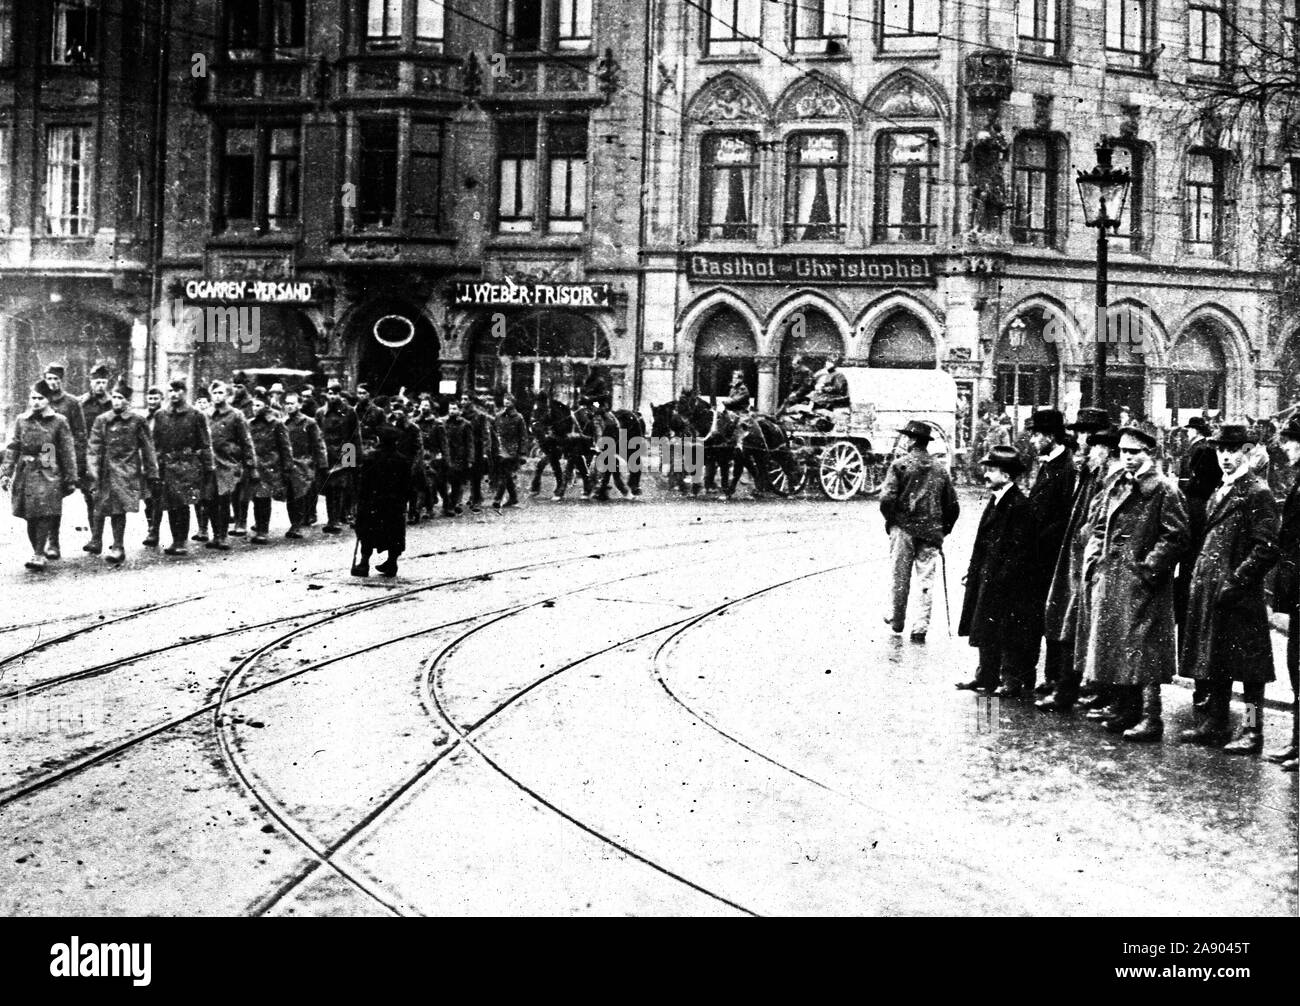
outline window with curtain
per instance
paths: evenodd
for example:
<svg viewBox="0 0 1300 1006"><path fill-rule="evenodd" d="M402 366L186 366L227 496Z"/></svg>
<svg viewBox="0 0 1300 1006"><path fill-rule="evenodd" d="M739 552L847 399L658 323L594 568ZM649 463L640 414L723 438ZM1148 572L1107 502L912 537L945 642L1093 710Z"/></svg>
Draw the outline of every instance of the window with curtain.
<svg viewBox="0 0 1300 1006"><path fill-rule="evenodd" d="M549 182L548 228L551 233L578 233L584 228L587 175L588 129L587 119L556 119L547 123L547 143Z"/></svg>
<svg viewBox="0 0 1300 1006"><path fill-rule="evenodd" d="M844 186L847 164L847 142L844 134L836 132L794 134L786 140L787 165L784 237L786 241L841 241L844 231L843 213L845 201Z"/></svg>
<svg viewBox="0 0 1300 1006"><path fill-rule="evenodd" d="M889 51L912 51L933 49L937 44L940 21L940 0L878 0L880 23L880 33L882 48Z"/></svg>
<svg viewBox="0 0 1300 1006"><path fill-rule="evenodd" d="M1222 67L1224 42L1223 0L1193 0L1189 5L1189 58L1200 72L1217 74Z"/></svg>
<svg viewBox="0 0 1300 1006"><path fill-rule="evenodd" d="M907 310L899 310L890 314L881 324L872 338L868 358L869 367L895 369L918 368L934 369L938 367L934 339L921 319Z"/></svg>
<svg viewBox="0 0 1300 1006"><path fill-rule="evenodd" d="M399 124L396 118L362 119L359 124L359 172L357 188L357 205L359 221L363 227L389 227L394 224L397 210L397 193L399 142Z"/></svg>
<svg viewBox="0 0 1300 1006"><path fill-rule="evenodd" d="M86 236L91 232L91 206L92 162L90 148L91 129L83 126L49 127L47 134L45 208L48 234L61 237Z"/></svg>
<svg viewBox="0 0 1300 1006"><path fill-rule="evenodd" d="M1056 238L1057 195L1059 187L1057 144L1053 136L1042 134L1028 134L1017 137L1013 150L1013 199L1012 238L1017 242L1045 247L1054 245Z"/></svg>
<svg viewBox="0 0 1300 1006"><path fill-rule="evenodd" d="M713 56L741 55L756 51L756 41L759 36L763 2L759 0L705 0L705 26L706 54Z"/></svg>
<svg viewBox="0 0 1300 1006"><path fill-rule="evenodd" d="M300 163L299 132L297 128L288 127L267 129L266 164L266 212L268 228L272 230L281 230L297 225L299 218L299 167Z"/></svg>
<svg viewBox="0 0 1300 1006"><path fill-rule="evenodd" d="M1182 334L1175 343L1170 353L1166 387L1166 407L1181 412L1175 417L1184 422L1191 414L1199 414L1203 411L1213 414L1223 407L1225 386L1226 360L1222 349L1221 336L1215 325L1199 321ZM1184 416L1180 410L1189 410Z"/></svg>
<svg viewBox="0 0 1300 1006"><path fill-rule="evenodd" d="M1105 42L1107 50L1135 54L1144 54L1152 48L1150 36L1150 0L1106 0L1106 21Z"/></svg>
<svg viewBox="0 0 1300 1006"><path fill-rule="evenodd" d="M707 134L702 141L700 190L701 194L699 236L701 240L717 239L732 240L751 239L757 234L753 200L757 166L757 136L751 133Z"/></svg>
<svg viewBox="0 0 1300 1006"><path fill-rule="evenodd" d="M400 44L402 35L402 10L404 0L368 0L367 10L366 33L367 47L372 49L395 48Z"/></svg>
<svg viewBox="0 0 1300 1006"><path fill-rule="evenodd" d="M794 6L792 49L797 53L842 53L848 34L849 0L800 0Z"/></svg>
<svg viewBox="0 0 1300 1006"><path fill-rule="evenodd" d="M1194 149L1188 155L1186 171L1187 241L1189 251L1195 255L1212 257L1219 253L1223 218L1223 160L1219 152Z"/></svg>
<svg viewBox="0 0 1300 1006"><path fill-rule="evenodd" d="M929 241L934 237L933 203L932 193L938 170L938 146L935 134L928 131L899 131L882 133L877 142L876 179L877 186L874 233L875 241Z"/></svg>
<svg viewBox="0 0 1300 1006"><path fill-rule="evenodd" d="M1294 242L1300 239L1300 158L1290 158L1283 167L1278 235L1281 241Z"/></svg>
<svg viewBox="0 0 1300 1006"><path fill-rule="evenodd" d="M223 223L227 226L253 223L256 181L256 128L229 128L224 132L221 169L222 193L221 203Z"/></svg>
<svg viewBox="0 0 1300 1006"><path fill-rule="evenodd" d="M1030 54L1050 57L1059 55L1060 33L1058 18L1058 0L1019 0L1018 19L1018 33L1021 51Z"/></svg>
<svg viewBox="0 0 1300 1006"><path fill-rule="evenodd" d="M533 231L536 211L537 120L521 120L500 123L498 138L498 226L500 231L510 233L524 233Z"/></svg>
<svg viewBox="0 0 1300 1006"><path fill-rule="evenodd" d="M74 65L96 62L99 58L98 45L99 23L99 0L55 0L52 4L51 41L50 59L53 64Z"/></svg>
<svg viewBox="0 0 1300 1006"><path fill-rule="evenodd" d="M1131 181L1120 224L1112 233L1111 244L1118 249L1141 254L1145 249L1145 230L1144 207L1146 195L1145 146L1138 142L1111 141L1113 167L1129 170Z"/></svg>

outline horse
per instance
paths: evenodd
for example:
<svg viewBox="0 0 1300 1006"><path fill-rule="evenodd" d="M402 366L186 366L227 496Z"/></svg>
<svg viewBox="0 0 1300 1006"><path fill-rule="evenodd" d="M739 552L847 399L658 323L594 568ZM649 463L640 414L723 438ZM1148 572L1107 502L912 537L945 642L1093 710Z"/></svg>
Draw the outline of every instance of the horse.
<svg viewBox="0 0 1300 1006"><path fill-rule="evenodd" d="M542 454L536 464L530 492L534 496L540 495L543 470L549 466L555 481L554 499L561 499L568 484L562 469L568 437L573 430L573 418L570 409L550 394L542 393L535 399L530 420L530 429Z"/></svg>
<svg viewBox="0 0 1300 1006"><path fill-rule="evenodd" d="M600 435L614 445L615 466L602 473L595 494L597 499L607 500L611 475L616 487L624 497L639 497L641 493L641 470L644 437L646 433L644 421L636 412L624 409L614 410L605 409L599 417ZM627 486L624 485L621 472L624 467L628 470ZM642 450L635 451L640 443ZM632 457L634 450L638 456Z"/></svg>
<svg viewBox="0 0 1300 1006"><path fill-rule="evenodd" d="M675 400L659 405L652 405L652 436L661 442L667 441L673 444L669 453L683 458L693 456L696 446L702 448L707 468L711 446L699 443L711 430L713 422L713 411L706 400L687 389ZM661 455L661 469L668 464L668 490L678 489L683 494L699 495L701 487L696 474L672 470L670 461ZM713 488L711 478L706 488ZM712 469L716 470L717 458Z"/></svg>
<svg viewBox="0 0 1300 1006"><path fill-rule="evenodd" d="M797 484L797 462L783 428L770 416L758 413L739 414L725 409L714 413L713 424L706 438L706 487L711 487L715 468L722 467L723 499L729 499L734 493L744 470L748 470L753 481L755 496L760 497L771 491L783 496L789 495L788 491L774 484L770 476L774 466L779 466L784 475L787 487ZM713 449L714 469L710 465L709 446Z"/></svg>

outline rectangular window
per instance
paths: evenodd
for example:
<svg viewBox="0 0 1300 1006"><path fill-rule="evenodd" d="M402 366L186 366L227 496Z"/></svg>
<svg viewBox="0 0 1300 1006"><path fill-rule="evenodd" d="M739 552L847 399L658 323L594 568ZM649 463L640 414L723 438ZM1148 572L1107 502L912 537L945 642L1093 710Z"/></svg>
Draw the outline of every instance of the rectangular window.
<svg viewBox="0 0 1300 1006"><path fill-rule="evenodd" d="M91 63L98 61L99 0L54 0L52 16L51 51L50 57L53 64L72 65Z"/></svg>
<svg viewBox="0 0 1300 1006"><path fill-rule="evenodd" d="M0 67L13 62L13 5L12 0L0 0Z"/></svg>
<svg viewBox="0 0 1300 1006"><path fill-rule="evenodd" d="M361 119L359 132L360 140L359 175L357 202L361 227L389 227L393 225L396 213L398 168L398 120L394 118Z"/></svg>
<svg viewBox="0 0 1300 1006"><path fill-rule="evenodd" d="M428 45L443 43L445 36L445 8L443 0L416 0L414 37L417 43Z"/></svg>
<svg viewBox="0 0 1300 1006"><path fill-rule="evenodd" d="M1218 72L1222 65L1223 49L1223 21L1221 0L1193 0L1189 7L1189 57L1192 63L1199 65L1203 72Z"/></svg>
<svg viewBox="0 0 1300 1006"><path fill-rule="evenodd" d="M932 49L936 47L940 20L940 0L878 0L880 7L882 49L903 52Z"/></svg>
<svg viewBox="0 0 1300 1006"><path fill-rule="evenodd" d="M251 226L254 216L256 168L256 128L232 128L225 131L221 172L223 190L221 203L224 226L239 225Z"/></svg>
<svg viewBox="0 0 1300 1006"><path fill-rule="evenodd" d="M11 131L8 126L0 125L0 232L6 232L11 229L10 206L10 142Z"/></svg>
<svg viewBox="0 0 1300 1006"><path fill-rule="evenodd" d="M787 169L784 237L786 241L839 241L843 234L844 183L847 164L845 136L839 133L805 133L792 136L787 142Z"/></svg>
<svg viewBox="0 0 1300 1006"><path fill-rule="evenodd" d="M411 125L409 182L407 190L409 197L409 212L413 225L436 232L441 229L441 216L444 128L442 122L414 120Z"/></svg>
<svg viewBox="0 0 1300 1006"><path fill-rule="evenodd" d="M1300 158L1292 158L1286 162L1283 169L1279 227L1279 241L1293 243L1300 240ZM4 195L0 193L0 201ZM1 172L4 165L0 165Z"/></svg>
<svg viewBox="0 0 1300 1006"><path fill-rule="evenodd" d="M842 54L848 33L849 0L808 0L795 5L793 49L796 53L820 54L825 53Z"/></svg>
<svg viewBox="0 0 1300 1006"><path fill-rule="evenodd" d="M274 54L280 55L302 50L306 41L306 0L275 0L270 12L271 22L269 28L270 37L269 42Z"/></svg>
<svg viewBox="0 0 1300 1006"><path fill-rule="evenodd" d="M1151 47L1149 40L1149 0L1107 0L1106 13L1106 48L1111 51L1145 55Z"/></svg>
<svg viewBox="0 0 1300 1006"><path fill-rule="evenodd" d="M306 41L306 0L273 0L265 4L255 0L225 0L223 24L228 59L237 60L295 58L301 55Z"/></svg>
<svg viewBox="0 0 1300 1006"><path fill-rule="evenodd" d="M499 196L498 211L499 230L508 233L525 233L533 231L536 211L537 122L532 120L501 123L499 138L498 171Z"/></svg>
<svg viewBox="0 0 1300 1006"><path fill-rule="evenodd" d="M1141 253L1144 249L1144 226L1143 211L1145 196L1145 187L1143 146L1112 143L1112 163L1114 168L1128 170L1131 180L1120 223L1110 242L1120 250L1127 250L1133 253Z"/></svg>
<svg viewBox="0 0 1300 1006"><path fill-rule="evenodd" d="M290 125L249 125L226 128L222 134L219 174L218 216L214 226L219 230L258 227L273 231L285 230L297 226L300 216L300 143L298 127Z"/></svg>
<svg viewBox="0 0 1300 1006"><path fill-rule="evenodd" d="M1281 15L1281 35L1280 48L1284 65L1290 69L1300 65L1300 0L1282 0Z"/></svg>
<svg viewBox="0 0 1300 1006"><path fill-rule="evenodd" d="M270 130L267 156L266 189L267 218L269 229L280 230L297 225L299 217L299 166L300 162L299 131L295 128L274 128Z"/></svg>
<svg viewBox="0 0 1300 1006"><path fill-rule="evenodd" d="M1222 159L1214 153L1205 151L1191 151L1188 156L1186 183L1188 242L1189 249L1193 254L1212 257L1217 254L1220 244L1223 204Z"/></svg>
<svg viewBox="0 0 1300 1006"><path fill-rule="evenodd" d="M1059 55L1058 13L1057 0L1020 0L1018 15L1018 31L1021 52L1050 57Z"/></svg>
<svg viewBox="0 0 1300 1006"><path fill-rule="evenodd" d="M877 241L930 241L934 233L932 192L938 171L938 147L934 134L927 132L894 132L884 134L877 143L877 190L874 235Z"/></svg>
<svg viewBox="0 0 1300 1006"><path fill-rule="evenodd" d="M80 126L64 127L49 127L47 135L45 203L47 231L52 236L68 237L89 235L91 229L91 193L92 179L89 128Z"/></svg>
<svg viewBox="0 0 1300 1006"><path fill-rule="evenodd" d="M707 56L730 56L754 53L759 35L762 3L755 0L708 0L707 5L705 36Z"/></svg>
<svg viewBox="0 0 1300 1006"><path fill-rule="evenodd" d="M710 134L703 138L701 161L701 195L699 236L701 240L717 239L732 240L752 239L757 234L753 206L754 183L757 171L757 137L752 134Z"/></svg>
<svg viewBox="0 0 1300 1006"><path fill-rule="evenodd" d="M400 45L402 33L402 16L403 0L368 0L366 30L367 48L373 49L396 48Z"/></svg>
<svg viewBox="0 0 1300 1006"><path fill-rule="evenodd" d="M549 183L548 230L553 233L579 233L584 227L587 178L587 160L588 128L586 119L571 120L554 120L548 124L547 137Z"/></svg>
<svg viewBox="0 0 1300 1006"><path fill-rule="evenodd" d="M1043 136L1026 136L1018 139L1014 151L1014 198L1012 236L1015 241L1045 247L1053 245L1056 238L1056 204L1058 183L1057 148L1052 138Z"/></svg>
<svg viewBox="0 0 1300 1006"><path fill-rule="evenodd" d="M579 50L589 48L592 41L592 0L559 0L557 37L559 48Z"/></svg>
<svg viewBox="0 0 1300 1006"><path fill-rule="evenodd" d="M509 7L508 28L508 46L514 51L537 51L541 49L542 37L542 28L543 0L511 0Z"/></svg>

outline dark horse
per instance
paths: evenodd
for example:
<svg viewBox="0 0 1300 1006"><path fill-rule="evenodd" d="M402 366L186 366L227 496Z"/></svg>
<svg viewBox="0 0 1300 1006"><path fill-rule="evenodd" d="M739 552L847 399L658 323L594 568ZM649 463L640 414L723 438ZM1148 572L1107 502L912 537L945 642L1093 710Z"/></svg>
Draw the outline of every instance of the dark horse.
<svg viewBox="0 0 1300 1006"><path fill-rule="evenodd" d="M542 454L535 467L530 492L535 496L540 494L543 471L549 466L554 478L555 484L553 499L562 499L568 482L564 475L562 466L574 427L573 415L569 408L550 394L541 394L535 400L530 418L532 434Z"/></svg>
<svg viewBox="0 0 1300 1006"><path fill-rule="evenodd" d="M639 415L629 410L608 410L584 404L571 408L555 403L568 417L567 431L563 436L561 449L565 462L562 486L567 486L575 474L582 478L584 498L608 499L609 482L612 477L616 487L624 497L641 495L640 457L631 458L637 445L636 438L645 438L645 426ZM597 473L595 461L602 454L616 462L610 470ZM611 450L602 451L598 442L608 438ZM625 485L622 473L625 468L630 473Z"/></svg>
<svg viewBox="0 0 1300 1006"><path fill-rule="evenodd" d="M797 485L798 462L783 429L772 417L758 413L738 413L725 409L714 413L713 424L705 440L706 450L712 445L722 469L723 498L729 499L734 493L743 471L748 470L753 481L755 495L760 497L769 491L788 496L788 490L777 483L774 476L780 474L785 487ZM706 482L709 478L708 456L706 452Z"/></svg>
<svg viewBox="0 0 1300 1006"><path fill-rule="evenodd" d="M673 445L667 457L661 456L661 466L670 465L668 476L668 491L676 489L685 494L699 495L701 487L696 473L689 473L671 468L671 457L687 458L695 455L697 444L703 451L706 477L705 488L712 489L719 460L718 453L704 441L713 425L713 410L709 403L690 389L684 389L677 400L652 407L652 437L669 440Z"/></svg>

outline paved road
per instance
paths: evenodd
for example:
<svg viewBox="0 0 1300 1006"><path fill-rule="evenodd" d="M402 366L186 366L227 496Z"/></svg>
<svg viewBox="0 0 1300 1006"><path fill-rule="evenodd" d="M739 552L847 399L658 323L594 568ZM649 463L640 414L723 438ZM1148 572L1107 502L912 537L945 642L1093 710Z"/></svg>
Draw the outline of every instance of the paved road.
<svg viewBox="0 0 1300 1006"><path fill-rule="evenodd" d="M12 914L465 914L1296 914L1296 780L1265 763L1182 746L1126 747L1084 723L955 692L951 682L971 674L973 650L945 635L941 601L924 647L892 635L880 621L887 545L873 504L660 502L531 504L521 511L417 528L397 581L347 577L350 541L288 542L168 563L138 559L121 572L77 564L35 580L7 567L0 654L43 646L0 665L0 911ZM955 591L981 502L972 499L949 548ZM1187 717L1188 692L1166 688L1170 733ZM1268 713L1273 741L1287 728L1285 715Z"/></svg>

